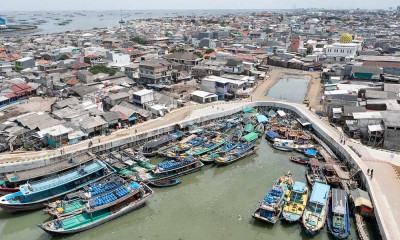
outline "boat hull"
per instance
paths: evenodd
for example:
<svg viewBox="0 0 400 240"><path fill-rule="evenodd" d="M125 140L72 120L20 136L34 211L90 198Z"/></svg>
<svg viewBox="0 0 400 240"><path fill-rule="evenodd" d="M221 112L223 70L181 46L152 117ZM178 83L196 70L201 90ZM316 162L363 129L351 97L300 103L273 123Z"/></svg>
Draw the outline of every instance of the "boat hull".
<svg viewBox="0 0 400 240"><path fill-rule="evenodd" d="M267 218L263 217L258 213L260 212L255 212L252 216L258 220L259 220L263 222L274 224L280 219L276 218L276 220L270 220Z"/></svg>
<svg viewBox="0 0 400 240"><path fill-rule="evenodd" d="M216 160L214 162L219 166L225 166L235 162L248 156L254 153L255 153L255 152L258 148L259 147L254 147L254 149L246 153L241 156L230 161L226 161L226 163L224 160L224 162Z"/></svg>
<svg viewBox="0 0 400 240"><path fill-rule="evenodd" d="M299 221L301 218L302 214L296 214L283 211L282 214L283 219L288 222L291 223L293 223Z"/></svg>
<svg viewBox="0 0 400 240"><path fill-rule="evenodd" d="M19 188L4 188L0 187L0 196L2 196L12 193L18 192L19 190Z"/></svg>
<svg viewBox="0 0 400 240"><path fill-rule="evenodd" d="M128 207L126 207L122 210L108 216L102 219L91 224L86 225L80 228L67 230L55 230L49 229L43 226L43 224L38 225L39 229L40 228L47 233L53 236L62 235L68 235L85 231L98 226L105 223L117 218L133 211L144 206L150 197L152 197L153 193L151 193L140 201L133 205Z"/></svg>
<svg viewBox="0 0 400 240"><path fill-rule="evenodd" d="M183 176L200 170L204 165L202 162L201 164L200 164L194 168L189 169L178 173L163 177L156 178L152 180L149 181L152 181L169 180L175 179L181 176Z"/></svg>
<svg viewBox="0 0 400 240"><path fill-rule="evenodd" d="M168 183L161 183L157 181L150 181L149 184L150 185L157 188L163 188L175 186L181 183L182 182L178 179L174 179L176 180L172 182L172 181Z"/></svg>

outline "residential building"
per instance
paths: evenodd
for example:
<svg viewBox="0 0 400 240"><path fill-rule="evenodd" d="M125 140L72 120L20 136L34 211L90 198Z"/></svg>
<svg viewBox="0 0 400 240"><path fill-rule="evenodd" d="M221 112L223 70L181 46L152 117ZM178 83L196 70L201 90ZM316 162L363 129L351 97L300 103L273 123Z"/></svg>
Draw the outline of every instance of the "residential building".
<svg viewBox="0 0 400 240"><path fill-rule="evenodd" d="M144 89L137 92L134 92L132 95L132 99L133 103L138 104L136 105L144 106L145 104L149 104L153 102L154 102L154 94L153 90Z"/></svg>
<svg viewBox="0 0 400 240"><path fill-rule="evenodd" d="M15 69L18 73L19 72L22 70L29 68L34 68L36 63L34 58L30 57L24 57L26 58L22 58L15 61Z"/></svg>
<svg viewBox="0 0 400 240"><path fill-rule="evenodd" d="M77 72L76 76L79 80L81 82L85 84L88 84L93 83L94 79L94 75L90 72L87 70L82 70Z"/></svg>
<svg viewBox="0 0 400 240"><path fill-rule="evenodd" d="M123 101L129 101L129 94L125 92L117 92L119 93L112 94L108 96L103 99L104 104L103 106L106 111L110 109L116 105L120 104Z"/></svg>
<svg viewBox="0 0 400 240"><path fill-rule="evenodd" d="M159 59L153 59L155 60L150 60L143 62L139 64L139 72L140 82L144 84L159 84L164 81L168 81L171 80L171 76L172 64L165 60Z"/></svg>

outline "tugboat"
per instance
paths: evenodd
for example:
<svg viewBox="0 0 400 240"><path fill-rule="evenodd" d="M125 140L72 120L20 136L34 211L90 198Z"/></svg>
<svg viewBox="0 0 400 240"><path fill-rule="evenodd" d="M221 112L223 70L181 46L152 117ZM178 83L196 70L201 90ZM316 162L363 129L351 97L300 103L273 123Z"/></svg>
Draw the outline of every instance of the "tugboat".
<svg viewBox="0 0 400 240"><path fill-rule="evenodd" d="M303 214L304 211L307 203L309 194L309 190L305 183L299 182L295 182L295 183L291 192L288 200L285 204L284 208L283 209L282 215L285 220L291 223L299 220Z"/></svg>
<svg viewBox="0 0 400 240"><path fill-rule="evenodd" d="M313 236L317 234L325 225L328 213L329 202L330 198L330 186L322 183L316 182L313 187L310 199L307 205L306 209L303 214L302 221L304 228L306 233Z"/></svg>
<svg viewBox="0 0 400 240"><path fill-rule="evenodd" d="M266 196L259 205L255 212L254 211L253 217L259 220L275 224L279 219L279 218L282 213L282 209L285 204L289 199L290 194L293 184L293 180L291 176L290 172L289 172L279 178L271 189Z"/></svg>
<svg viewBox="0 0 400 240"><path fill-rule="evenodd" d="M43 223L37 226L51 235L60 235L71 234L81 232L92 228L112 220L139 208L143 206L153 195L153 190L143 183L132 182L120 187L113 191L89 200L84 206L84 210L78 214L60 218Z"/></svg>
<svg viewBox="0 0 400 240"><path fill-rule="evenodd" d="M338 189L332 189L331 199L331 203L329 206L329 212L327 220L327 224L330 232L336 239L345 239L349 236L350 222L350 215L348 203L348 198L347 194L344 190Z"/></svg>

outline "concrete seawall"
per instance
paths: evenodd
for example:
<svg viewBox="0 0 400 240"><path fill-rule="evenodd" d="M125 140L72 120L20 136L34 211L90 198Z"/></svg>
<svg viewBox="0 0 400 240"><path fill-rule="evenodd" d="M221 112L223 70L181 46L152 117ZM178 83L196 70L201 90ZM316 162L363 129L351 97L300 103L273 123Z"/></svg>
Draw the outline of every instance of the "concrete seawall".
<svg viewBox="0 0 400 240"><path fill-rule="evenodd" d="M366 172L367 167L358 155L351 149L347 146L340 144L338 135L325 124L320 124L317 116L302 105L283 102L269 101L271 102L253 102L246 104L246 108L251 107L279 108L287 112L294 113L300 117L308 120L313 126L316 135L328 145L336 155L354 167ZM220 119L225 119L229 116L242 112L243 106L209 115L178 122L149 131L135 135L132 131L132 136L122 137L120 139L110 142L94 143L94 146L86 149L81 149L81 151L90 151L94 153L103 153L113 151L127 146L131 147L141 145L148 141L156 138L167 133L173 132L176 128L176 123L185 126L197 124L198 126L205 125ZM378 184L373 182L362 173L362 179L370 194L374 207L378 225L383 239L398 239L398 230L389 224L393 215L389 213L390 208L388 206L387 201L381 193ZM38 160L27 162L8 164L3 164L0 168L0 173L19 171L26 169L30 169L42 166L50 163L56 161L57 157L55 156L48 159ZM68 158L73 156L73 153L66 156Z"/></svg>

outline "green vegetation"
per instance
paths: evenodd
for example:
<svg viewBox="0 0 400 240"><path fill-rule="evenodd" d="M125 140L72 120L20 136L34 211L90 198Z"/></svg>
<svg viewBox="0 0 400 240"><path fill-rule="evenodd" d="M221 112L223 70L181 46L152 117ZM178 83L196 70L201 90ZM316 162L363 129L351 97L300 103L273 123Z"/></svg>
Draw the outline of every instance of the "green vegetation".
<svg viewBox="0 0 400 240"><path fill-rule="evenodd" d="M117 71L117 70L103 66L93 66L95 67L91 67L89 70L92 74L105 73L110 75L111 76L115 75Z"/></svg>
<svg viewBox="0 0 400 240"><path fill-rule="evenodd" d="M64 54L60 56L59 60L66 60L70 58L67 54Z"/></svg>
<svg viewBox="0 0 400 240"><path fill-rule="evenodd" d="M210 54L216 51L213 49L207 49L205 52L205 54Z"/></svg>
<svg viewBox="0 0 400 240"><path fill-rule="evenodd" d="M203 58L203 54L200 52L194 52L193 54L200 58Z"/></svg>
<svg viewBox="0 0 400 240"><path fill-rule="evenodd" d="M139 36L134 36L136 37L131 38L131 41L135 42L142 45L147 45L148 43L149 42L145 39Z"/></svg>

